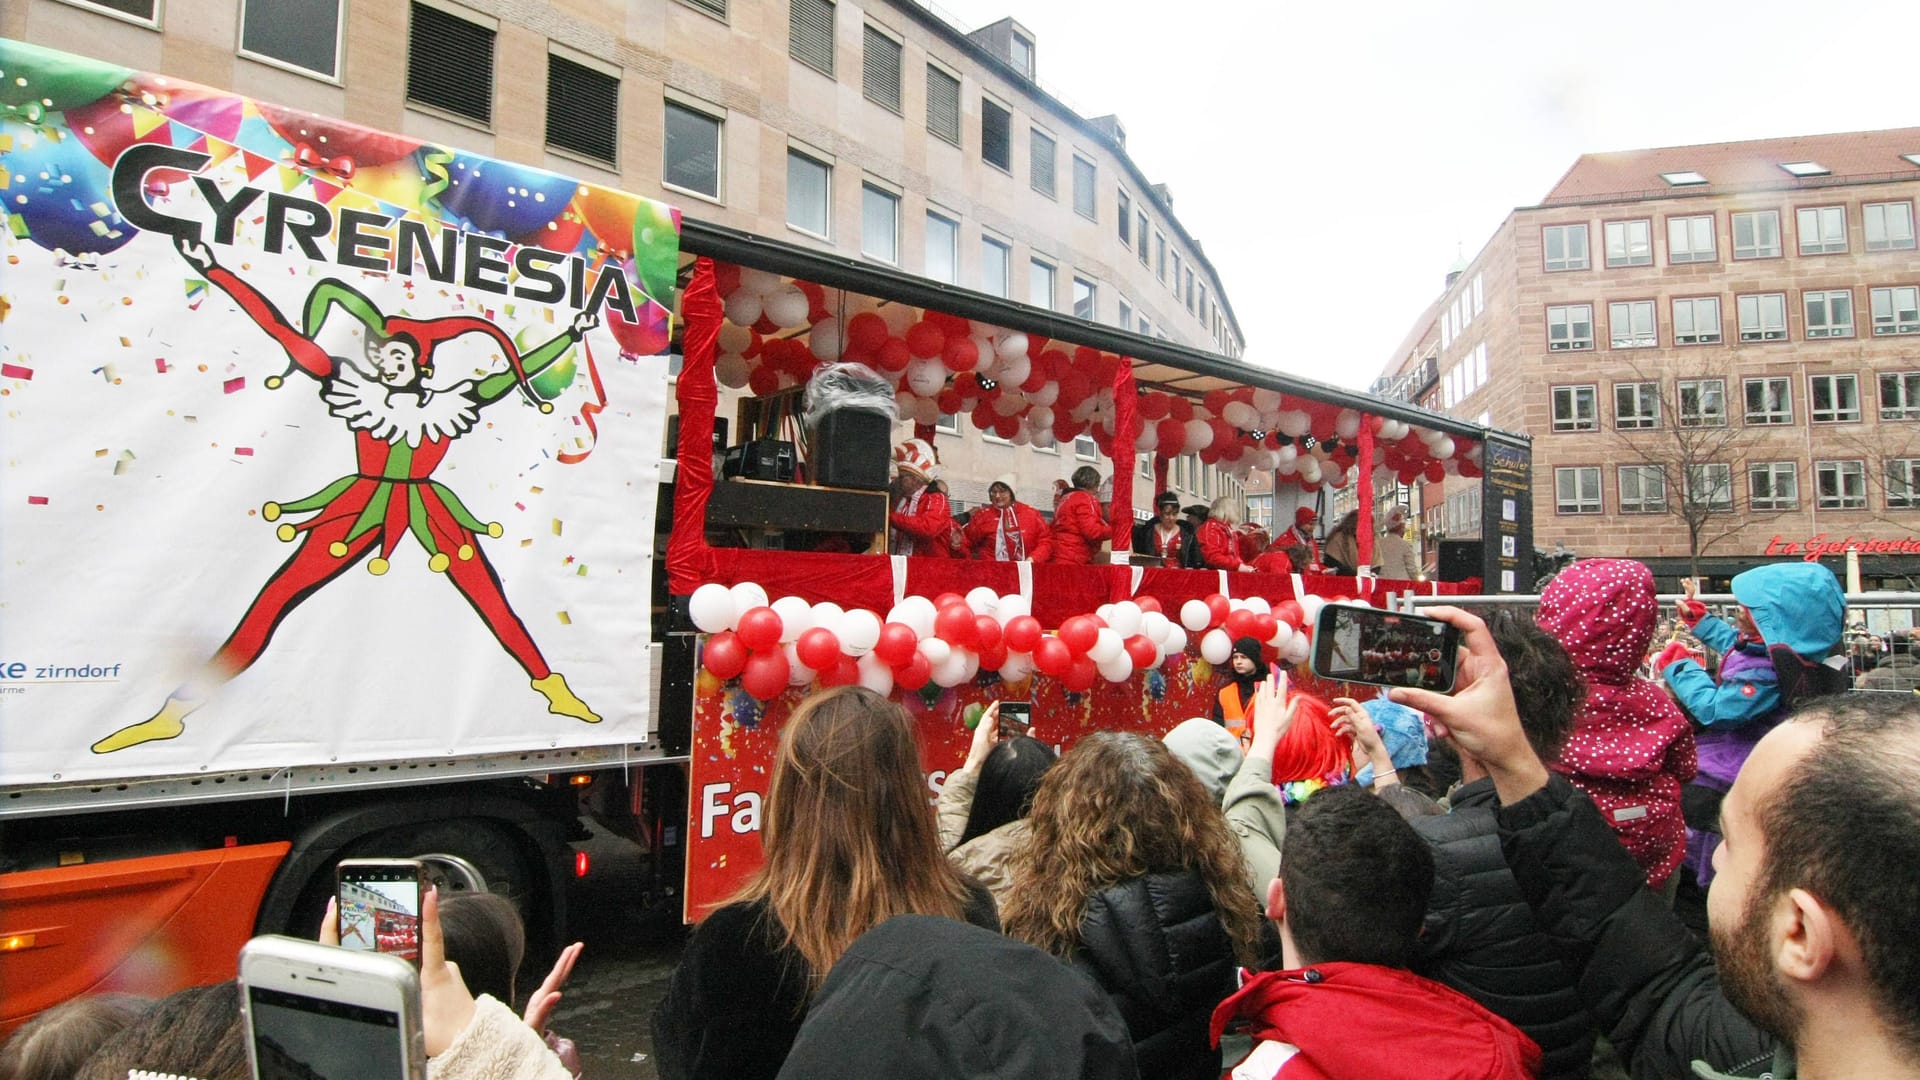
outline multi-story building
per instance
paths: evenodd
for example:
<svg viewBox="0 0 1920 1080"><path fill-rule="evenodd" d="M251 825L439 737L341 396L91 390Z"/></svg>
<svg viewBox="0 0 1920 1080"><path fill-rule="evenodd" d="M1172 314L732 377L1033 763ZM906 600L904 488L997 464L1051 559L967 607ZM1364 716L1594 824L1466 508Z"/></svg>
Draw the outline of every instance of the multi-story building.
<svg viewBox="0 0 1920 1080"><path fill-rule="evenodd" d="M1866 583L1905 584L1920 568L1920 252L1916 249L1915 200L1920 194L1920 128L1583 155L1538 205L1516 208L1478 255L1448 273L1445 289L1414 325L1374 390L1533 436L1535 543L1588 556L1629 556L1647 561L1669 587L1693 566L1717 583L1758 562L1809 556L1838 557L1850 540L1861 549ZM1423 527L1429 538L1474 536L1481 517L1473 484L1452 479L1423 489Z"/></svg>
<svg viewBox="0 0 1920 1080"><path fill-rule="evenodd" d="M344 0L19 0L0 9L0 35L192 80L636 192L677 205L693 218L847 255L1238 358L1243 337L1213 264L1174 214L1172 195L1131 161L1118 117L1084 118L1039 84L1035 36L1010 18L968 33L913 0L591 0L564 4L492 0L349 3ZM1015 447L961 425L945 425L937 438L963 503L981 500L988 479L1013 472L1027 498L1047 509L1046 488L1086 461L1071 448ZM1237 482L1211 468L1182 493L1190 499Z"/></svg>

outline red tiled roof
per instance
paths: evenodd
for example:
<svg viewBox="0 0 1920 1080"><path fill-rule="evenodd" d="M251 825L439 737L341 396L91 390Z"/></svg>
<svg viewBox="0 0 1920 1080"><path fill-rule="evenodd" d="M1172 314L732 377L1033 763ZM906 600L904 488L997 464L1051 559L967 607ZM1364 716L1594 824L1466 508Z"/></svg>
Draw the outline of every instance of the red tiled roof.
<svg viewBox="0 0 1920 1080"><path fill-rule="evenodd" d="M1902 154L1920 154L1920 127L1818 135L1581 155L1543 200L1541 204L1602 199L1606 197L1827 185L1844 180L1911 177L1920 180L1920 166L1903 159ZM1779 167L1783 163L1813 161L1829 170L1831 175L1798 180ZM1661 173L1695 171L1707 177L1708 184L1674 188L1661 178Z"/></svg>

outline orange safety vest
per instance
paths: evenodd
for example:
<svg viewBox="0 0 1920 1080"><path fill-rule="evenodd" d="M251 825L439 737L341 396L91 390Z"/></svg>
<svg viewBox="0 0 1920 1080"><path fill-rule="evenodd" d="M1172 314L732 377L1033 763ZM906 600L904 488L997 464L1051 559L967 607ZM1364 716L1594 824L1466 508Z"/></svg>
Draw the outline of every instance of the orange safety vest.
<svg viewBox="0 0 1920 1080"><path fill-rule="evenodd" d="M1225 727L1236 739L1244 744L1250 739L1250 707L1242 704L1237 685L1231 681L1218 692L1218 700Z"/></svg>

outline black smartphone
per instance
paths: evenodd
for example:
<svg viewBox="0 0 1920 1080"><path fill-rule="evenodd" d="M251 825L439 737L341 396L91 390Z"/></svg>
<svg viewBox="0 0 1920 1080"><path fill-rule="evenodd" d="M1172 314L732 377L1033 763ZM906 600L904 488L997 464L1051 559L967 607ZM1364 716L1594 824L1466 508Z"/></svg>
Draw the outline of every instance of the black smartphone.
<svg viewBox="0 0 1920 1080"><path fill-rule="evenodd" d="M1460 633L1454 626L1441 620L1360 605L1328 603L1322 608L1316 624L1310 670L1320 677L1336 681L1387 686L1414 687L1445 694L1453 690Z"/></svg>
<svg viewBox="0 0 1920 1080"><path fill-rule="evenodd" d="M337 865L337 904L340 944L343 948L392 954L415 963L420 963L421 863L412 859L346 859Z"/></svg>
<svg viewBox="0 0 1920 1080"><path fill-rule="evenodd" d="M1001 701L998 710L998 730L1000 738L1010 738L1029 734L1031 727L1032 705L1031 701Z"/></svg>

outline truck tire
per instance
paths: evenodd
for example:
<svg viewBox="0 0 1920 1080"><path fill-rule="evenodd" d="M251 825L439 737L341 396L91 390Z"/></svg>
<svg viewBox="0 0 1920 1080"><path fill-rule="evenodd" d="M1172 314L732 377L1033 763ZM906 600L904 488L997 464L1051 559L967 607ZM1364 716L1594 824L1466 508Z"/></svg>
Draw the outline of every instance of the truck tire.
<svg viewBox="0 0 1920 1080"><path fill-rule="evenodd" d="M340 850L338 858L412 858L422 860L424 883L438 886L443 898L465 892L491 892L508 897L532 927L539 913L531 909L540 885L534 879L531 860L511 831L481 819L451 819L390 828L356 840ZM334 889L333 862L312 876L303 890L289 933L311 934L316 929Z"/></svg>

